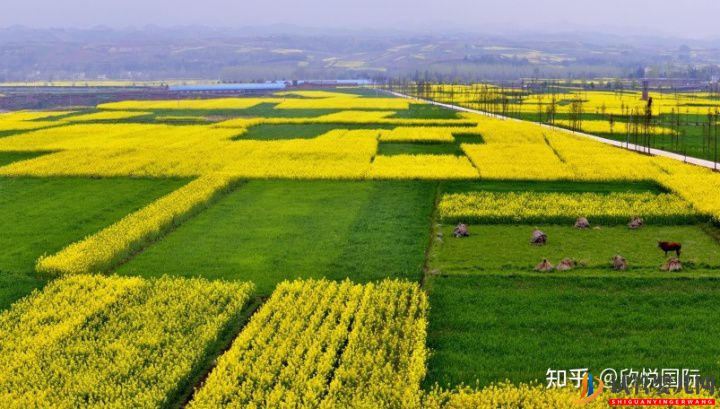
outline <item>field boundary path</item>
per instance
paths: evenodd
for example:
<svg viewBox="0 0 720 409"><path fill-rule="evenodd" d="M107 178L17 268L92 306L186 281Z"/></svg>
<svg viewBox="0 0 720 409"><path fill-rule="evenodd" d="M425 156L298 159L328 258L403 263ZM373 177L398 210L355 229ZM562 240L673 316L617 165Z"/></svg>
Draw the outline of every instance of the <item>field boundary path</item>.
<svg viewBox="0 0 720 409"><path fill-rule="evenodd" d="M600 137L595 135L579 132L556 126L513 118L488 112L440 102L419 98L404 94L392 91L384 91L397 97L423 102L429 104L446 108L461 112L465 112L477 114L504 120L533 123L545 128L559 131L591 139L599 142L629 150L656 156L660 156L711 169L716 170L720 170L720 163L679 154L667 151L619 141Z"/></svg>

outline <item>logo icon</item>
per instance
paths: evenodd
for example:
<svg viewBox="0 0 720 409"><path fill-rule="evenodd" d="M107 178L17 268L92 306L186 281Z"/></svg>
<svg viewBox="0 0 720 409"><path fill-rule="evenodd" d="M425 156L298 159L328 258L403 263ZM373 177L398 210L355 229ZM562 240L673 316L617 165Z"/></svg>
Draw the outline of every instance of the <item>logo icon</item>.
<svg viewBox="0 0 720 409"><path fill-rule="evenodd" d="M580 397L576 402L576 403L584 405L594 400L602 393L604 386L602 379L599 379L599 382L597 388L594 387L593 381L593 377L591 373L587 372L583 377L581 384L581 393Z"/></svg>

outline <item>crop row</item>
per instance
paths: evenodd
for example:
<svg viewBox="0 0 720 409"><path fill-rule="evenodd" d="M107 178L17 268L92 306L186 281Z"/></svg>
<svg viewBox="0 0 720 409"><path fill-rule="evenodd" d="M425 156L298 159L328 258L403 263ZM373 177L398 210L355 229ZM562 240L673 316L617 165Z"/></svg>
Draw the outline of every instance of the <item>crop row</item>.
<svg viewBox="0 0 720 409"><path fill-rule="evenodd" d="M226 353L219 359L218 364L190 403L189 408L241 407L246 408L275 407L416 407L421 398L420 383L425 373L426 350L425 346L427 299L416 284L388 280L376 284L356 285L349 282L311 281L282 282L267 302L254 316Z"/></svg>
<svg viewBox="0 0 720 409"><path fill-rule="evenodd" d="M422 180L435 179L439 180L460 179L478 179L478 172L466 157L450 155L405 155L376 156L367 175L368 179L413 179Z"/></svg>
<svg viewBox="0 0 720 409"><path fill-rule="evenodd" d="M209 175L198 179L148 205L93 235L70 245L54 255L40 257L36 265L37 271L55 274L79 274L106 271L125 258L161 236L208 203L222 191L228 188L231 180L225 177Z"/></svg>
<svg viewBox="0 0 720 409"><path fill-rule="evenodd" d="M577 217L587 217L594 224L616 224L625 223L632 217L642 217L650 224L670 224L693 223L697 221L697 214L689 203L675 195L666 193L657 194L649 193L560 193L514 192L499 193L478 191L478 192L444 194L438 206L439 214L444 222L484 223L489 224L520 223L573 223Z"/></svg>
<svg viewBox="0 0 720 409"><path fill-rule="evenodd" d="M174 401L200 369L209 351L232 320L237 318L253 290L252 284L214 282L198 279L170 279L144 280L137 278L128 278L79 275L53 281L45 289L22 300L0 315L0 357L0 401L5 408L49 407L60 408L95 407L121 407L152 408L165 406Z"/></svg>

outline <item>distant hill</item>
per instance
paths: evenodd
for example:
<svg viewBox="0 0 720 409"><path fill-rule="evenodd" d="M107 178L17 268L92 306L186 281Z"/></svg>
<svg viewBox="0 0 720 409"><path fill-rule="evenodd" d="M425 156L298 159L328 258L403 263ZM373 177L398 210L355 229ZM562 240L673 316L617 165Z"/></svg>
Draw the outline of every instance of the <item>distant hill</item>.
<svg viewBox="0 0 720 409"><path fill-rule="evenodd" d="M629 37L594 33L518 34L502 35L458 33L444 34L422 34L390 30L386 32L334 31L287 26L223 29L198 26L169 28L148 27L119 30L101 27L90 29L33 29L18 26L0 29L0 81L96 80L100 79L157 80L171 78L219 79L229 81L290 79L369 78L419 78L447 81L501 80L522 77L586 77L633 76L649 67L655 76L710 77L719 73L720 49L713 42L649 37Z"/></svg>

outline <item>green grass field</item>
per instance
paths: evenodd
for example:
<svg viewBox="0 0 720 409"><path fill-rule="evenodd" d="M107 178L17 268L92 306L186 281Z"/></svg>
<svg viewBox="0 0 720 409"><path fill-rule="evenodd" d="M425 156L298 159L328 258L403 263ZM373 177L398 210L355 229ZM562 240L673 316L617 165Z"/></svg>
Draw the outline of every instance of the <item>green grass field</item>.
<svg viewBox="0 0 720 409"><path fill-rule="evenodd" d="M700 369L705 374L720 370L719 351L711 335L718 326L707 312L720 308L720 245L717 240L717 228L705 225L669 226L649 226L633 231L624 226L602 226L598 229L579 230L569 226L539 225L549 236L548 245L541 247L531 246L529 241L534 225L470 225L470 238L457 239L452 236L453 225L441 226L442 239L433 241L424 285L430 297L428 344L432 350L425 387L465 384L482 386L510 379L514 383L537 381L544 382L547 369L589 368L598 372L606 368L687 367ZM663 192L662 188L652 183L464 182L441 182L440 193L476 191L597 192ZM684 271L677 273L661 272L659 268L666 258L657 245L657 239L683 242ZM539 273L531 270L543 258L549 258L555 265L564 257L574 258L585 266L566 272ZM631 269L622 273L612 270L609 258L618 253L627 258Z"/></svg>
<svg viewBox="0 0 720 409"><path fill-rule="evenodd" d="M311 139L336 129L366 129L370 130L379 129L389 129L394 127L392 126L353 124L344 124L340 125L336 124L264 124L250 127L247 132L233 139L236 140L272 140L295 139Z"/></svg>
<svg viewBox="0 0 720 409"><path fill-rule="evenodd" d="M122 274L149 276L167 274L254 281L260 294L269 294L277 283L283 280L301 277L326 277L334 279L350 278L358 282L393 277L420 280L428 238L435 188L434 184L406 182L333 182L253 181L245 184L117 270Z"/></svg>
<svg viewBox="0 0 720 409"><path fill-rule="evenodd" d="M224 117L248 117L246 118L261 117L296 118L297 117L316 117L337 112L340 110L324 109L274 109L277 103L262 103L253 107L244 109L227 109L223 110L211 109L171 109L151 110L157 116L207 116L221 119ZM146 118L141 120L133 119L125 120L122 122L155 122L151 119Z"/></svg>
<svg viewBox="0 0 720 409"><path fill-rule="evenodd" d="M479 134L454 134L454 143L424 143L402 142L380 142L378 148L378 155L383 155L418 154L426 154L449 155L463 156L464 154L461 148L461 144L466 143L484 143Z"/></svg>
<svg viewBox="0 0 720 409"><path fill-rule="evenodd" d="M0 167L14 162L35 158L44 154L45 153L31 152L0 152Z"/></svg>
<svg viewBox="0 0 720 409"><path fill-rule="evenodd" d="M26 296L36 289L41 289L49 280L47 277L35 276L26 273L0 272L0 312L11 306L16 301Z"/></svg>
<svg viewBox="0 0 720 409"><path fill-rule="evenodd" d="M431 301L428 337L428 344L432 351L425 386L430 387L436 382L442 385L475 384L476 379L482 385L510 379L515 383L537 380L544 382L547 369L589 368L598 372L606 368L694 368L710 374L720 371L720 345L713 339L720 327L714 312L720 310L720 279L674 279L553 277L439 276L427 283Z"/></svg>
<svg viewBox="0 0 720 409"><path fill-rule="evenodd" d="M675 241L683 244L682 259L685 268L720 268L720 245L698 226L647 226L638 230L631 230L624 226L607 226L594 229L580 230L570 226L540 225L469 225L471 236L466 238L456 238L452 236L453 226L443 226L443 241L435 245L432 267L446 274L479 274L486 271L503 270L531 271L535 265L545 258L556 264L565 257L576 260L582 268L611 268L610 260L616 253L626 258L631 269L658 270L666 259L664 252L657 248L657 241ZM528 243L535 226L547 234L549 238L546 246L535 246Z"/></svg>
<svg viewBox="0 0 720 409"><path fill-rule="evenodd" d="M406 154L422 154L445 155L454 155L459 156L463 154L458 144L448 143L412 143L390 142L381 142L378 146L378 155L389 155L387 156Z"/></svg>
<svg viewBox="0 0 720 409"><path fill-rule="evenodd" d="M34 267L36 259L45 253L50 254L111 224L129 213L142 207L155 199L181 186L186 181L169 179L162 180L140 179L22 178L1 178L0 186L0 247L4 249L0 254L0 309L4 308L34 288L41 286L46 280L34 278Z"/></svg>

